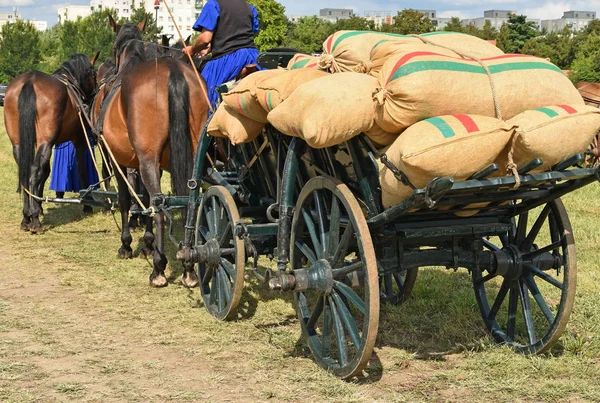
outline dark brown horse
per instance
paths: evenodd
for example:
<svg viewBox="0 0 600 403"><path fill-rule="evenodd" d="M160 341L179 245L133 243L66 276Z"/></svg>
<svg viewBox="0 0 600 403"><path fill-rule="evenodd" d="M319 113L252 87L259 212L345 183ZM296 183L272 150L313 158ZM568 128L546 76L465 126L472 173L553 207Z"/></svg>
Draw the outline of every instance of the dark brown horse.
<svg viewBox="0 0 600 403"><path fill-rule="evenodd" d="M91 60L83 54L76 54L63 64L54 74L50 75L37 71L25 73L12 80L8 86L5 99L4 116L6 129L13 146L13 154L19 168L19 190L24 189L24 200L22 229L37 233L43 231L39 217L42 212L41 202L38 198L43 196L43 189L50 172L50 157L54 145L72 141L76 149L79 180L83 187L88 186L84 168L85 146L85 134L79 119L78 110L82 103L87 104L91 103L96 89L96 77L93 65L98 55Z"/></svg>
<svg viewBox="0 0 600 403"><path fill-rule="evenodd" d="M188 195L187 181L192 175L193 158L202 128L208 117L208 105L204 97L205 85L199 83L192 69L182 62L169 58L146 59L141 33L146 23L118 25L110 17L110 23L117 36L114 44L116 67L116 75L101 111L103 135L122 171L126 168L133 168L138 170L150 198L161 193L160 178L160 169L168 169L171 174L173 193L180 195ZM156 226L156 240L147 224L144 240L146 249L153 252L153 270L150 276L150 285L158 287L167 285L165 271L167 260L165 255L163 230L164 218L162 214L155 214L153 219ZM122 244L119 250L119 256L126 259L132 256L132 238L127 224L131 197L124 177L116 173L119 191L119 207L122 217ZM197 277L192 267L185 267L182 279L184 285L190 287L197 286ZM148 207L148 196L144 204Z"/></svg>

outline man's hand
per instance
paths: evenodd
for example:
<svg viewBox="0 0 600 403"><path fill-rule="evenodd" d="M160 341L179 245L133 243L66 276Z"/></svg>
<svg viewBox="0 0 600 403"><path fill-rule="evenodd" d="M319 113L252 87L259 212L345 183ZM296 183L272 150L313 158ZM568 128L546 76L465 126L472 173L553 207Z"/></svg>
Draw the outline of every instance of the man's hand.
<svg viewBox="0 0 600 403"><path fill-rule="evenodd" d="M193 47L194 46L187 46L182 49L182 51L183 53L189 55L191 57L193 57L195 53Z"/></svg>

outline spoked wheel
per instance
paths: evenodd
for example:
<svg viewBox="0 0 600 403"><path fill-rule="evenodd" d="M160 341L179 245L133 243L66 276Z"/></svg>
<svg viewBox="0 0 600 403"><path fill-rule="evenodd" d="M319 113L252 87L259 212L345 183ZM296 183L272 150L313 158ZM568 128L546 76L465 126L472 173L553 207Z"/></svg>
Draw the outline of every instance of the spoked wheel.
<svg viewBox="0 0 600 403"><path fill-rule="evenodd" d="M525 354L543 353L549 350L565 329L570 316L575 295L576 281L576 264L574 240L569 219L562 202L558 199L545 205L533 219L528 217L534 211L526 212L517 217L511 230L496 242L484 241L486 248L495 252L498 267L495 273L488 272L484 275L480 270L473 270L473 280L476 298L486 325L497 342L506 344Z"/></svg>
<svg viewBox="0 0 600 403"><path fill-rule="evenodd" d="M394 305L398 305L404 302L411 295L418 273L418 268L411 269L408 269L401 272L386 273L380 277L380 293L382 302L388 303Z"/></svg>
<svg viewBox="0 0 600 403"><path fill-rule="evenodd" d="M210 314L220 320L230 319L234 317L242 293L244 277L245 255L244 242L236 234L236 225L240 220L239 212L233 198L223 186L213 186L204 193L197 215L195 234L195 244L207 246L207 263L197 263L197 269L202 297L206 308Z"/></svg>
<svg viewBox="0 0 600 403"><path fill-rule="evenodd" d="M596 167L600 162L600 131L593 139L586 154L586 159L585 161L587 166L591 168Z"/></svg>
<svg viewBox="0 0 600 403"><path fill-rule="evenodd" d="M369 230L364 216L357 201L348 188L337 179L326 177L316 177L307 182L298 198L292 224L290 261L297 282L295 295L297 310L303 333L317 363L340 378L347 378L359 374L370 359L378 330L379 316L379 295L376 259ZM300 278L306 278L309 285L303 289L298 283Z"/></svg>

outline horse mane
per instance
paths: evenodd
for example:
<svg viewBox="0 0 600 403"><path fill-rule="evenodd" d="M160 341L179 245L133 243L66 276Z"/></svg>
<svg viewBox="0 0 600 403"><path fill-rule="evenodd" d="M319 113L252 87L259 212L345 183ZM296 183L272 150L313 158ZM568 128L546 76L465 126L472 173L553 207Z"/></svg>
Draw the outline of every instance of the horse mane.
<svg viewBox="0 0 600 403"><path fill-rule="evenodd" d="M110 57L106 57L102 62L108 69L114 68L116 64L115 63L114 59Z"/></svg>
<svg viewBox="0 0 600 403"><path fill-rule="evenodd" d="M115 56L121 55L126 51L128 63L133 65L146 60L144 45L141 34L136 24L128 23L121 27L115 40L114 47Z"/></svg>
<svg viewBox="0 0 600 403"><path fill-rule="evenodd" d="M70 59L62 63L60 67L54 72L54 75L64 75L75 85L82 91L86 98L92 96L96 88L88 88L89 78L91 74L94 78L94 84L95 82L95 71L89 59L86 55L78 53L71 56Z"/></svg>

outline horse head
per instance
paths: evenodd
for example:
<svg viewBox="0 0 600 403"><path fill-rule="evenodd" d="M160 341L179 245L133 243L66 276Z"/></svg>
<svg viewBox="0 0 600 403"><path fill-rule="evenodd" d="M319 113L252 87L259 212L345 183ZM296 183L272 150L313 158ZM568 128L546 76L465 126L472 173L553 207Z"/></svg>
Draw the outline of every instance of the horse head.
<svg viewBox="0 0 600 403"><path fill-rule="evenodd" d="M146 24L146 19L137 24L128 23L121 26L116 23L112 16L109 15L109 22L113 30L117 35L113 47L117 70L122 71L126 64L136 64L146 59L145 55L144 46L141 33L143 32Z"/></svg>
<svg viewBox="0 0 600 403"><path fill-rule="evenodd" d="M99 56L99 52L96 56L91 59L83 54L76 54L66 61L53 73L64 78L77 88L80 93L83 102L88 103L92 101L97 88L96 72L93 65Z"/></svg>

